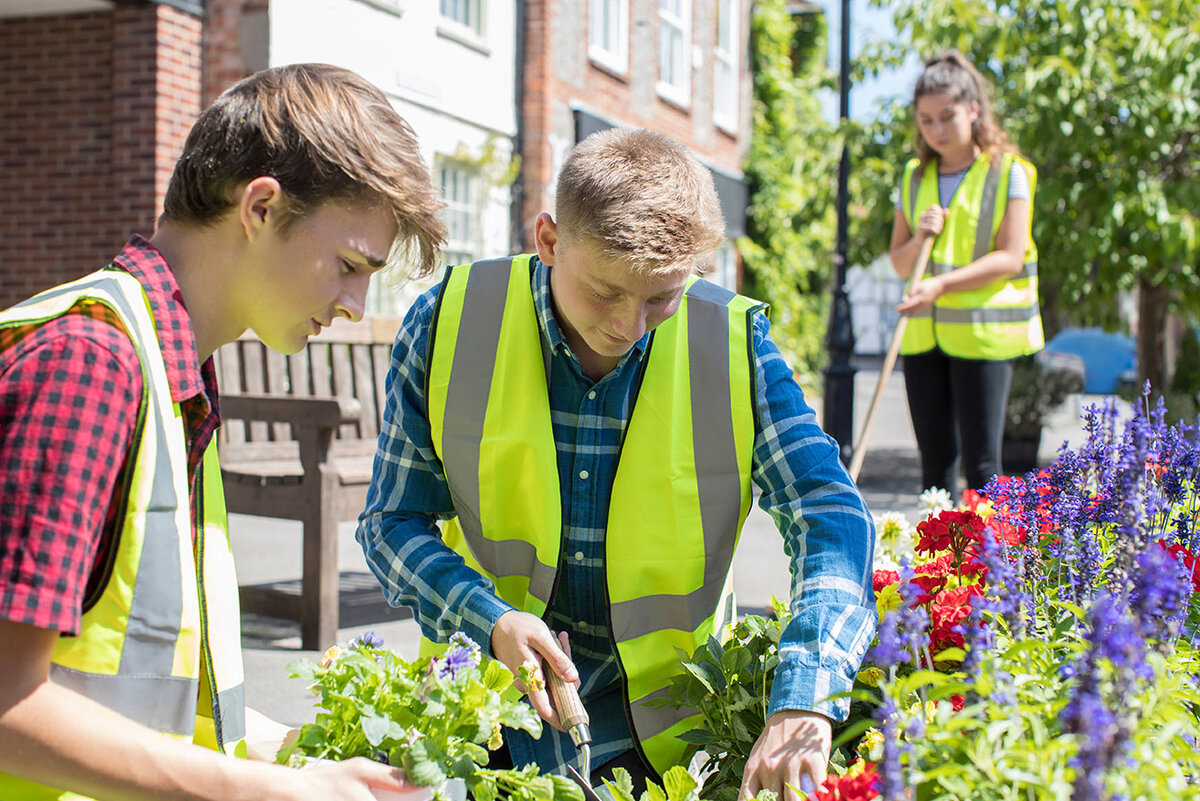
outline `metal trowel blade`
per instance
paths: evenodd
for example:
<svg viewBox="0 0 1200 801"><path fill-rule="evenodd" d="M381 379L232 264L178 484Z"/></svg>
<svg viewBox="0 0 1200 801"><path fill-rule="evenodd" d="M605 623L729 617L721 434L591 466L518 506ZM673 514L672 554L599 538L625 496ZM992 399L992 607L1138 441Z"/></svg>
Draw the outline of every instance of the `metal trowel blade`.
<svg viewBox="0 0 1200 801"><path fill-rule="evenodd" d="M567 765L566 769L569 777L575 781L583 791L586 801L604 801L601 797L585 778L571 765Z"/></svg>

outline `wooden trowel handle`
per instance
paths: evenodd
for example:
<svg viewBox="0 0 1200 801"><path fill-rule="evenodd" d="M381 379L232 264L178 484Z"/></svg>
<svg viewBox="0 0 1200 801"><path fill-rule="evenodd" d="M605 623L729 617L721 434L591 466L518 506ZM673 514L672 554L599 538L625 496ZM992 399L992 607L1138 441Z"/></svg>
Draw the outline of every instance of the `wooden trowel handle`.
<svg viewBox="0 0 1200 801"><path fill-rule="evenodd" d="M569 731L580 724L587 726L591 723L574 684L565 682L555 671L547 666L544 671L546 683L562 726Z"/></svg>

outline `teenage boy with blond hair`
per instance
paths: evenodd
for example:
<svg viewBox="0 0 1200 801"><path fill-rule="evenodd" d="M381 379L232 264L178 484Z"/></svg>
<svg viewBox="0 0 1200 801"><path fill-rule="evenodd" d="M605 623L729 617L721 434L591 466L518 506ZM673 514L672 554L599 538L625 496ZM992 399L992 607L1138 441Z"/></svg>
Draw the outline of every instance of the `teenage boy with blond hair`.
<svg viewBox="0 0 1200 801"><path fill-rule="evenodd" d="M393 769L361 759L302 772L229 756L273 757L286 729L244 709L237 597L214 436L220 420L212 352L250 328L281 353L295 352L336 317L361 318L370 277L411 249L424 273L432 270L444 234L437 197L412 132L379 90L348 70L322 65L295 65L258 72L225 92L194 124L167 190L165 210L150 241L135 235L107 268L0 312L0 690L0 799L265 799L370 801L373 789L411 790Z"/></svg>
<svg viewBox="0 0 1200 801"><path fill-rule="evenodd" d="M397 337L374 475L357 536L391 603L411 606L426 638L441 641L462 629L514 671L527 662L542 663L579 687L592 723L594 782L623 766L642 782L681 760L684 744L675 736L693 726L683 712L644 704L663 695L678 669L675 647L690 652L730 620L733 610L727 591L735 544L751 500L751 481L763 489L761 504L776 520L791 558L794 618L784 634L767 724L749 760L743 794L766 788L792 799L804 776L818 784L825 776L832 718L845 717L849 701L826 699L849 688L874 629L871 518L770 337L763 306L696 277L724 239L724 225L711 177L687 150L666 137L643 130L612 130L591 136L571 151L558 180L555 217L543 212L535 221L536 254L452 267L439 286L417 299ZM514 732L507 740L512 762L557 771L576 754L568 735L548 728L538 741ZM529 699L545 720L559 723L544 690L530 687Z"/></svg>

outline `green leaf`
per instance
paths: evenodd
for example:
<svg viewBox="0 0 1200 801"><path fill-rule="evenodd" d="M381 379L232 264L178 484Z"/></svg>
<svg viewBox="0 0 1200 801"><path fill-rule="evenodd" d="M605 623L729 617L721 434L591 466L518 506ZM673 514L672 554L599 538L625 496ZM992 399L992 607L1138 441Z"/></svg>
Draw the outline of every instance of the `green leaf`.
<svg viewBox="0 0 1200 801"><path fill-rule="evenodd" d="M398 726L387 718L376 716L365 716L360 719L360 725L367 740L373 747L378 747L388 736L401 737L405 734L403 727Z"/></svg>
<svg viewBox="0 0 1200 801"><path fill-rule="evenodd" d="M446 775L437 762L429 758L421 740L409 750L404 757L403 768L407 779L413 784L419 786L436 786L446 779Z"/></svg>
<svg viewBox="0 0 1200 801"><path fill-rule="evenodd" d="M699 745L703 746L715 741L719 738L714 733L706 729L694 729L678 735L678 739L690 744Z"/></svg>
<svg viewBox="0 0 1200 801"><path fill-rule="evenodd" d="M667 797L662 789L652 781L647 781L647 786L646 791L642 794L641 801L668 801Z"/></svg>
<svg viewBox="0 0 1200 801"><path fill-rule="evenodd" d="M663 784L669 801L687 801L689 795L698 785L692 776L682 766L673 766L663 776Z"/></svg>
<svg viewBox="0 0 1200 801"><path fill-rule="evenodd" d="M687 672L698 680L705 688L710 693L715 693L714 685L710 678L700 666L692 663L684 663L682 666Z"/></svg>
<svg viewBox="0 0 1200 801"><path fill-rule="evenodd" d="M623 768L616 768L613 773L613 782L606 779L603 780L605 787L609 789L616 801L637 801L634 795L634 790L631 777L627 770Z"/></svg>

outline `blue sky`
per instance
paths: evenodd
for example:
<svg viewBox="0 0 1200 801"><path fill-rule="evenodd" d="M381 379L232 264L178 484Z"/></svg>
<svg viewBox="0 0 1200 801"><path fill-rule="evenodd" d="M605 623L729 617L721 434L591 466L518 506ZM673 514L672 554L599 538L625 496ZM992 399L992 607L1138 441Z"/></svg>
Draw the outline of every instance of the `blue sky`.
<svg viewBox="0 0 1200 801"><path fill-rule="evenodd" d="M850 97L850 117L860 120L873 118L883 101L893 96L908 97L920 70L920 62L914 58L901 69L852 87ZM865 43L895 38L890 9L872 7L867 0L851 0L850 16L852 56L857 56ZM841 0L816 0L816 4L824 8L829 24L830 67L837 73L840 61ZM822 99L824 116L832 121L838 115L838 99L834 92Z"/></svg>

